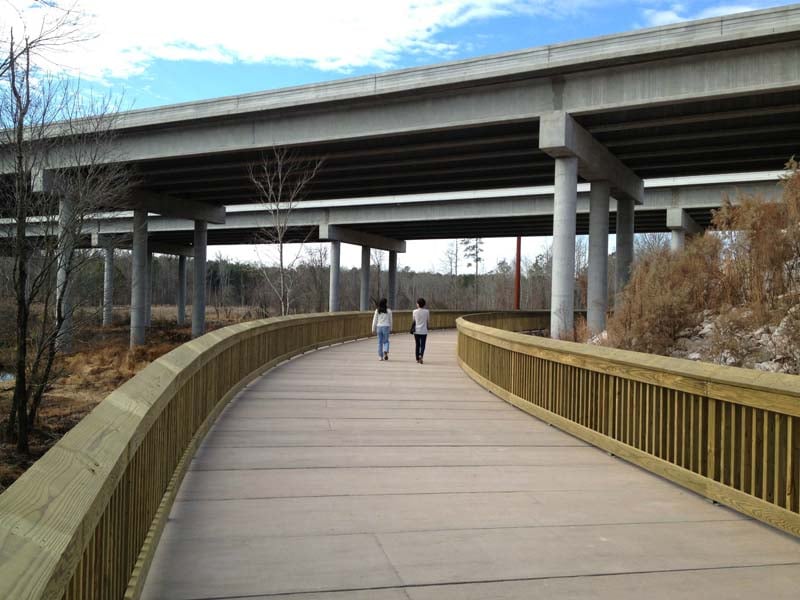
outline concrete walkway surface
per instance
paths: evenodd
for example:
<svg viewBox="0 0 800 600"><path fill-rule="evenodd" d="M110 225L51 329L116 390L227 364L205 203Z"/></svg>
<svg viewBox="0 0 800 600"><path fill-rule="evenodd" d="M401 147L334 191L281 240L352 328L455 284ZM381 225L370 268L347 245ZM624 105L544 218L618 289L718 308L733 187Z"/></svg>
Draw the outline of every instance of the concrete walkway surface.
<svg viewBox="0 0 800 600"><path fill-rule="evenodd" d="M389 362L378 362L375 339L344 344L293 359L250 384L224 412L194 459L174 505L146 583L144 599L180 600L221 599L395 600L588 598L704 599L800 599L800 541L722 507L592 447L508 405L471 381L455 364L455 332L432 332L424 365L414 363L412 336L393 335Z"/></svg>

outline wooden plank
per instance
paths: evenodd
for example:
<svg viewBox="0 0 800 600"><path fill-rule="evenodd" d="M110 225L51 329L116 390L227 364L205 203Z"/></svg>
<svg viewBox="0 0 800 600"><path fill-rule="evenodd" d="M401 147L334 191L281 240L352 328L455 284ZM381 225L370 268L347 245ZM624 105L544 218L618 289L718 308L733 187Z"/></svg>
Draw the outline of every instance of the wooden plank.
<svg viewBox="0 0 800 600"><path fill-rule="evenodd" d="M794 535L800 537L800 515L705 477L590 430L562 417L526 403L480 375L461 360L460 365L468 375L491 392L527 412L589 443L704 496Z"/></svg>
<svg viewBox="0 0 800 600"><path fill-rule="evenodd" d="M717 420L717 400L710 399L708 403L707 442L707 450L708 460L707 477L713 480L717 480L716 463L716 454Z"/></svg>
<svg viewBox="0 0 800 600"><path fill-rule="evenodd" d="M514 351L544 358L581 368L618 375L626 379L667 387L690 393L800 417L800 392L795 380L796 376L762 372L685 360L561 341L497 330L470 322L463 318L458 320L458 327L461 332L478 340Z"/></svg>

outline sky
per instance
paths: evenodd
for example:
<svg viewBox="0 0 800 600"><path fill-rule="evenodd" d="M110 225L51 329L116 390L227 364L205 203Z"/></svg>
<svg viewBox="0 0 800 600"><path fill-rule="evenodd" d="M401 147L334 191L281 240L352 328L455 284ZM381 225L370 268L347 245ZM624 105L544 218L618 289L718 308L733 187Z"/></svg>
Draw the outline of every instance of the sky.
<svg viewBox="0 0 800 600"><path fill-rule="evenodd" d="M83 88L119 97L126 108L143 108L327 81L490 54L793 3L762 0L697 0L682 2L655 0L289 0L136 0L55 0L59 8L47 9L35 0L0 0L0 31L14 27L18 37L24 22L29 32L35 32L42 22L51 22L71 6L82 19L77 39L49 56L47 67L80 78ZM408 252L398 261L417 269L438 268L446 242L408 242ZM502 257L513 257L514 240L487 240L485 266L490 269ZM344 266L360 264L360 250L343 247L342 258ZM533 256L542 249L542 240L528 240L523 253ZM235 258L252 259L253 249L226 249Z"/></svg>

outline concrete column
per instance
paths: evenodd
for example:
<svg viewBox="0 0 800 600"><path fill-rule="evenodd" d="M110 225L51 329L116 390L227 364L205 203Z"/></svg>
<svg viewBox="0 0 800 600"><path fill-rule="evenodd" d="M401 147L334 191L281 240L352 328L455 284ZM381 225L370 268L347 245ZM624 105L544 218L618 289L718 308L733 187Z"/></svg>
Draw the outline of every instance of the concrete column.
<svg viewBox="0 0 800 600"><path fill-rule="evenodd" d="M112 243L108 243L104 249L104 278L103 301L103 308L102 325L107 328L113 324L113 294L114 272L114 247Z"/></svg>
<svg viewBox="0 0 800 600"><path fill-rule="evenodd" d="M574 157L555 158L555 175L553 235L553 255L551 301L551 337L556 339L571 337L573 330L574 304L575 263L576 210L577 204L577 179L578 159Z"/></svg>
<svg viewBox="0 0 800 600"><path fill-rule="evenodd" d="M685 247L685 242L686 234L685 230L677 229L673 229L671 232L670 246L671 252L676 253L682 251Z"/></svg>
<svg viewBox="0 0 800 600"><path fill-rule="evenodd" d="M615 294L621 293L628 281L633 260L634 224L634 203L630 200L623 200L617 199L616 245L616 278Z"/></svg>
<svg viewBox="0 0 800 600"><path fill-rule="evenodd" d="M389 306L392 310L396 310L397 306L397 252L393 251L389 251L388 272L388 300Z"/></svg>
<svg viewBox="0 0 800 600"><path fill-rule="evenodd" d="M359 308L361 311L365 311L369 309L369 296L370 274L370 246L362 246L361 261L361 283Z"/></svg>
<svg viewBox="0 0 800 600"><path fill-rule="evenodd" d="M338 312L340 308L340 258L341 242L337 241L330 241L330 260L329 283L329 312Z"/></svg>
<svg viewBox="0 0 800 600"><path fill-rule="evenodd" d="M520 310L521 292L521 238L519 235L516 239L516 247L514 273L514 293L513 306L514 310Z"/></svg>
<svg viewBox="0 0 800 600"><path fill-rule="evenodd" d="M145 344L145 313L146 291L148 277L147 266L148 259L147 242L148 219L146 210L135 210L133 221L132 266L132 273L130 327L130 343L131 347Z"/></svg>
<svg viewBox="0 0 800 600"><path fill-rule="evenodd" d="M185 323L186 303L187 279L186 256L179 256L178 273L177 313L177 324L182 327Z"/></svg>
<svg viewBox="0 0 800 600"><path fill-rule="evenodd" d="M609 200L610 190L608 181L592 181L591 185L590 204L589 246L587 300L588 309L587 320L589 331L595 335L605 330L608 292L608 245L609 223Z"/></svg>
<svg viewBox="0 0 800 600"><path fill-rule="evenodd" d="M71 199L64 198L59 201L58 226L57 232L58 236L56 286L56 300L60 302L63 319L58 336L57 344L60 350L67 352L71 351L73 332L73 308L71 300L70 285L72 262L74 247L73 229L74 225L73 210Z"/></svg>
<svg viewBox="0 0 800 600"><path fill-rule="evenodd" d="M152 294L153 290L154 260L152 252L148 252L147 259L147 274L145 296L145 325L147 328L151 327L152 315Z"/></svg>
<svg viewBox="0 0 800 600"><path fill-rule="evenodd" d="M681 252L685 247L686 239L686 235L703 234L703 228L698 225L685 209L674 207L667 209L666 222L667 228L671 230L671 241L670 245L672 253Z"/></svg>
<svg viewBox="0 0 800 600"><path fill-rule="evenodd" d="M195 220L194 239L194 286L192 320L192 338L200 337L205 331L206 284L207 229L207 223L204 221Z"/></svg>

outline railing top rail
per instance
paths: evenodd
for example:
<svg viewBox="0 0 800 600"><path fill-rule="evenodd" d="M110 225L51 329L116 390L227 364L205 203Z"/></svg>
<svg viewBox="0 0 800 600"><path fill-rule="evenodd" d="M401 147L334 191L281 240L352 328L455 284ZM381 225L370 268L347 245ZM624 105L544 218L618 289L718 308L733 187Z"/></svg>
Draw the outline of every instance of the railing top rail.
<svg viewBox="0 0 800 600"><path fill-rule="evenodd" d="M629 379L654 384L739 404L772 410L800 417L800 376L765 372L668 357L533 336L497 328L477 322L491 320L492 312L461 317L456 321L459 331L476 338L513 351L605 373L619 375ZM500 318L509 319L509 313L497 313Z"/></svg>

